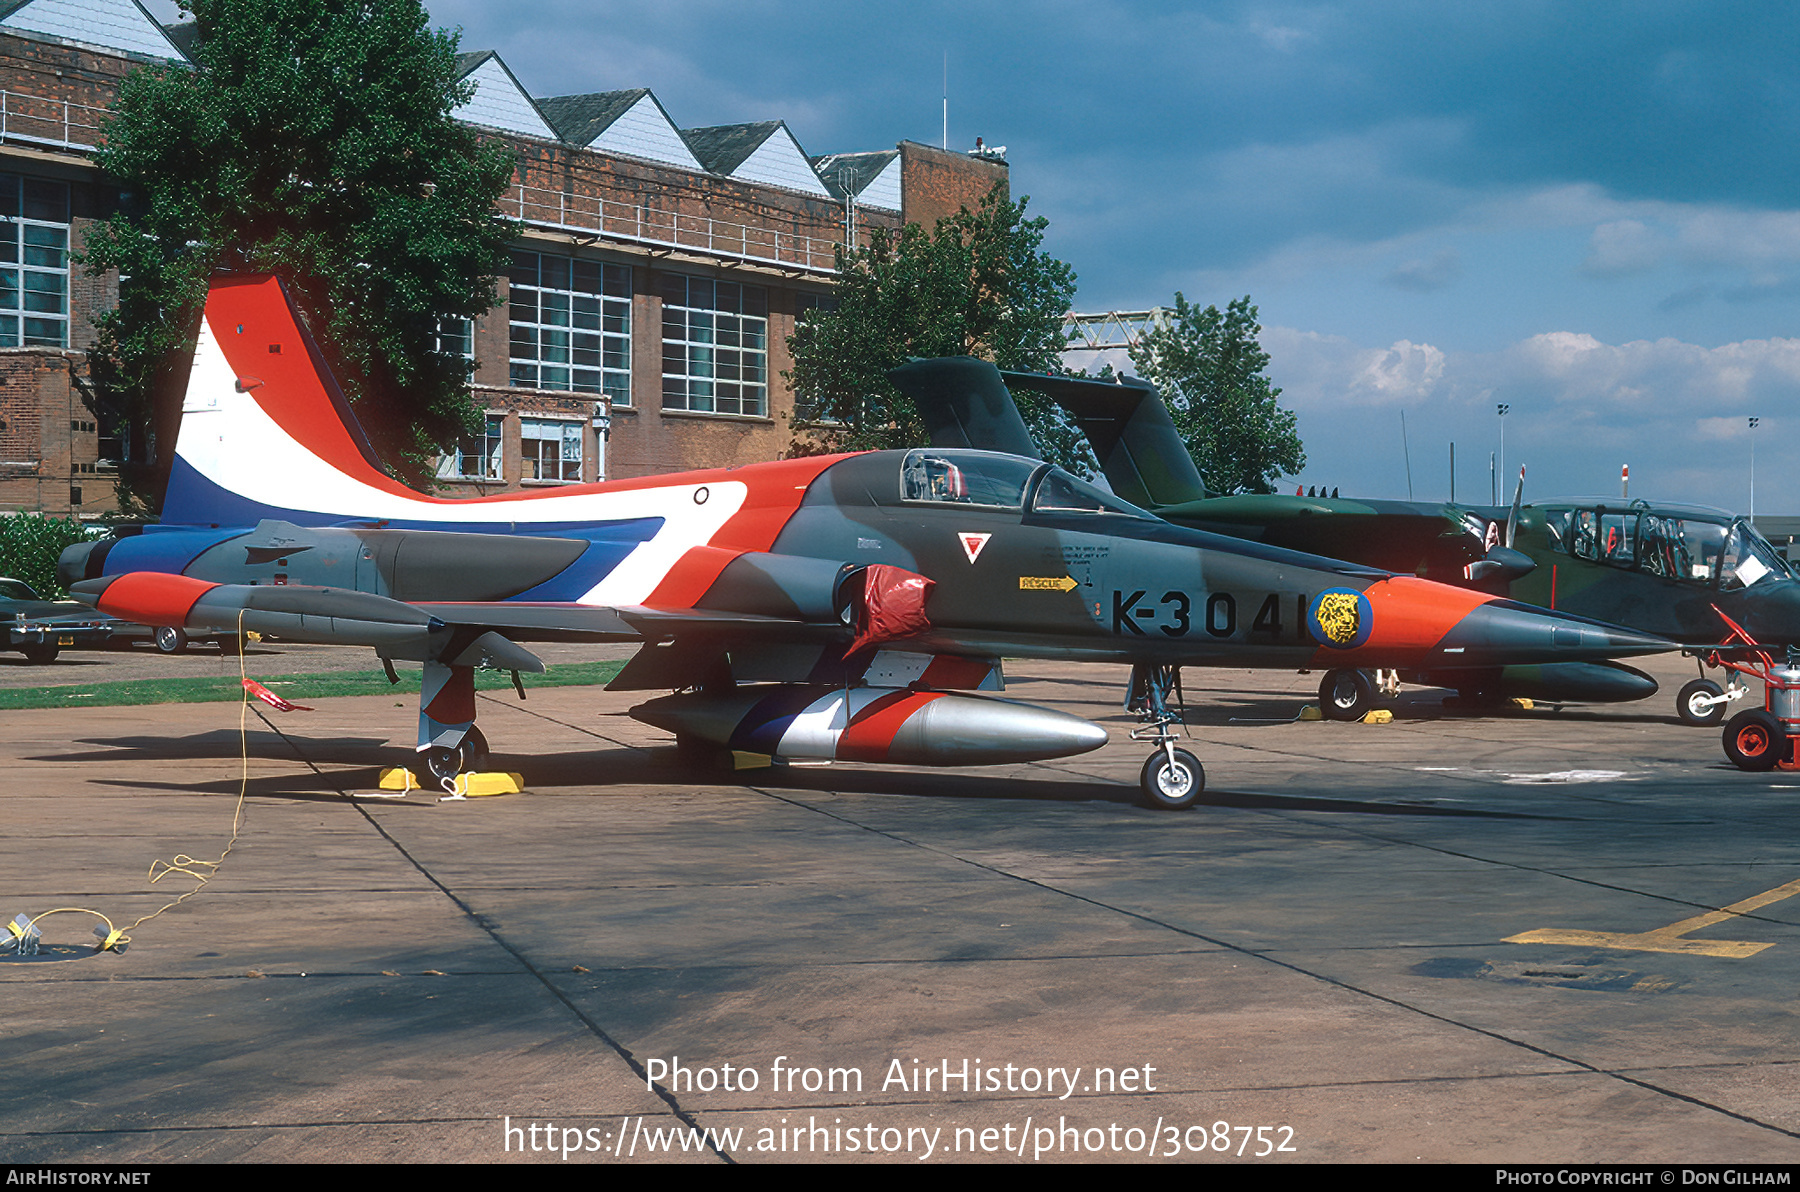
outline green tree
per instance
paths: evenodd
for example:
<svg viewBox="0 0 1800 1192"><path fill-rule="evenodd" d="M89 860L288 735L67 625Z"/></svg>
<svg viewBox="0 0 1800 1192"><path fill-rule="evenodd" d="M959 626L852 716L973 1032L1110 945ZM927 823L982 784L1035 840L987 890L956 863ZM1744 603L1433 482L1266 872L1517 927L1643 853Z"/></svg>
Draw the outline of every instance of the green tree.
<svg viewBox="0 0 1800 1192"><path fill-rule="evenodd" d="M57 599L68 595L56 580L56 564L61 551L69 545L88 540L89 530L74 518L52 518L36 513L21 513L13 516L0 516L0 575L25 580L43 599Z"/></svg>
<svg viewBox="0 0 1800 1192"><path fill-rule="evenodd" d="M1219 493L1273 493L1276 478L1301 472L1306 456L1297 432L1295 414L1276 405L1281 389L1272 386L1265 370L1271 358L1258 343L1258 311L1247 296L1229 303L1226 309L1193 307L1178 291L1170 325L1149 330L1129 353L1140 374L1159 388L1210 492Z"/></svg>
<svg viewBox="0 0 1800 1192"><path fill-rule="evenodd" d="M886 373L910 357L979 356L1004 369L1062 373L1063 322L1076 287L1072 268L1040 251L1047 219L1025 217L1028 198L1012 203L997 185L977 206L939 220L931 232L916 224L871 230L868 246L838 254L837 309L808 313L788 342L795 366L785 376L799 397L795 452L898 448L925 444L928 435L914 405L888 382ZM1016 399L1049 458L1079 463L1084 455L1080 433L1036 393L1020 392Z"/></svg>
<svg viewBox="0 0 1800 1192"><path fill-rule="evenodd" d="M440 319L476 317L496 304L495 286L514 227L493 206L512 176L514 157L501 146L483 143L451 114L471 93L457 78L457 34L429 28L420 0L180 0L198 25L193 67L142 67L124 80L96 161L122 191L118 214L89 231L83 260L91 274L117 268L123 277L119 307L100 321L93 373L104 394L138 427L154 426L164 469L172 452L180 392L209 278L215 270L267 272L283 277L380 453L399 476L421 483L437 448L474 429L478 415L467 393L467 361L436 349ZM155 489L156 477L139 474L138 496Z"/></svg>

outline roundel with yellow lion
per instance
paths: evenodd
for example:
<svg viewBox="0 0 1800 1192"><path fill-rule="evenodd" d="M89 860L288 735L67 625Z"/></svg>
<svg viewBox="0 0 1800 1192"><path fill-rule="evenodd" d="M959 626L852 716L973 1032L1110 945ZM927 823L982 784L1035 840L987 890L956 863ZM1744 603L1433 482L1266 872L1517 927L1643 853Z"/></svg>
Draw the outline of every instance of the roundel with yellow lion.
<svg viewBox="0 0 1800 1192"><path fill-rule="evenodd" d="M1326 647L1345 650L1359 647L1368 640L1372 626L1372 606L1364 593L1349 588L1332 588L1319 593L1308 606L1307 627L1315 639Z"/></svg>

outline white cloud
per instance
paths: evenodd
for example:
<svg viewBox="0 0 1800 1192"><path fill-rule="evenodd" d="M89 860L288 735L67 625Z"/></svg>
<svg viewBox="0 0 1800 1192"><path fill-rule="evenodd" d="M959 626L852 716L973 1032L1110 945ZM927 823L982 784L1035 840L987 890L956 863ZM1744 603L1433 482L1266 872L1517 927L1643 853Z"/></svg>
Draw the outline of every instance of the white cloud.
<svg viewBox="0 0 1800 1192"><path fill-rule="evenodd" d="M1443 377L1446 357L1444 352L1429 344L1415 344L1407 340L1400 340L1384 351L1370 354L1351 382L1351 391L1371 394L1383 405L1428 398Z"/></svg>
<svg viewBox="0 0 1800 1192"><path fill-rule="evenodd" d="M1800 211L1757 212L1718 207L1685 207L1671 213L1678 227L1679 252L1687 262L1699 266L1717 265L1754 270L1800 263Z"/></svg>
<svg viewBox="0 0 1800 1192"><path fill-rule="evenodd" d="M1668 236L1635 219L1624 219L1602 223L1594 229L1590 241L1589 254L1582 264L1582 271L1596 277L1619 277L1648 271L1661 263L1669 246Z"/></svg>
<svg viewBox="0 0 1800 1192"><path fill-rule="evenodd" d="M1624 409L1609 410L1609 417L1646 419L1712 414L1722 405L1761 401L1769 405L1790 403L1800 396L1800 339L1747 340L1711 348L1668 338L1609 346L1586 334L1556 332L1535 336L1490 358L1472 357L1466 367L1488 373L1497 384L1529 391L1560 405L1603 403Z"/></svg>
<svg viewBox="0 0 1800 1192"><path fill-rule="evenodd" d="M1696 423L1696 434L1705 439L1720 441L1747 440L1752 433L1748 425L1748 418L1744 416L1724 416L1699 419ZM1777 423L1770 419L1764 419L1755 433L1760 434L1767 432L1775 436L1780 434Z"/></svg>
<svg viewBox="0 0 1800 1192"><path fill-rule="evenodd" d="M1747 502L1748 415L1758 415L1759 509L1800 512L1800 477L1778 416L1800 401L1800 337L1747 340L1711 347L1669 338L1609 344L1590 334L1562 331L1534 335L1492 353L1459 353L1402 340L1385 349L1362 347L1347 339L1284 328L1266 328L1261 341L1272 356L1271 376L1284 389L1283 402L1298 412L1310 463L1303 480L1324 479L1360 496L1403 496L1405 475L1395 458L1399 428L1369 416L1377 410L1404 409L1413 434L1413 464L1421 492L1444 495L1444 440L1459 444L1459 495L1488 493L1488 454L1499 452L1496 401L1512 406L1506 424L1508 466L1527 462L1536 495L1613 491L1620 464L1632 465L1634 494L1739 508Z"/></svg>
<svg viewBox="0 0 1800 1192"><path fill-rule="evenodd" d="M1454 249L1446 248L1438 251L1428 260L1415 259L1405 262L1389 273L1386 279L1389 284L1398 288L1420 292L1429 292L1445 288L1460 278L1462 272L1459 254Z"/></svg>
<svg viewBox="0 0 1800 1192"><path fill-rule="evenodd" d="M1345 338L1278 327L1265 328L1260 341L1272 357L1271 375L1283 390L1282 403L1295 409L1338 409L1346 406L1399 405L1429 400L1443 378L1446 354L1435 346L1402 340L1385 349L1364 348Z"/></svg>

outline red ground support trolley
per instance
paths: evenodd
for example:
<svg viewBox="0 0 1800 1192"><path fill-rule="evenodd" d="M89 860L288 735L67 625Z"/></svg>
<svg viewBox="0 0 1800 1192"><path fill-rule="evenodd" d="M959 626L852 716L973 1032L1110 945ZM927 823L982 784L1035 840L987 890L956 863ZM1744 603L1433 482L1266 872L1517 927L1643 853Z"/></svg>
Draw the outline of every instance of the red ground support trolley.
<svg viewBox="0 0 1800 1192"><path fill-rule="evenodd" d="M1729 761L1745 771L1800 770L1800 662L1793 647L1788 647L1786 660L1778 664L1769 648L1759 644L1740 626L1720 611L1719 614L1733 632L1721 646L1696 652L1708 666L1718 666L1741 676L1761 678L1765 689L1763 707L1742 710L1727 720L1723 733L1723 749Z"/></svg>

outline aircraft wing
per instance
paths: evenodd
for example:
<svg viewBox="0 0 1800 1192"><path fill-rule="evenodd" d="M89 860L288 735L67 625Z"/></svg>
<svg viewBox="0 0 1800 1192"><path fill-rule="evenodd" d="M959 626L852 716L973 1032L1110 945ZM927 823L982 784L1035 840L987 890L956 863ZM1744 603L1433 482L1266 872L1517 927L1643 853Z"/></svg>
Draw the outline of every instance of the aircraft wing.
<svg viewBox="0 0 1800 1192"><path fill-rule="evenodd" d="M693 660L696 647L710 658L729 649L739 670L758 679L827 682L844 679L849 656L860 652L858 665L868 664L867 647L920 636L932 629L922 610L932 582L898 566L838 564L827 560L749 552L735 556L692 605L667 607L519 601L407 601L384 595L327 586L214 582L185 575L143 571L76 582L76 597L120 618L205 632L251 631L294 641L369 646L386 658L443 665L540 672L544 666L521 642L546 641L644 642L646 661L627 669L651 686L681 687L701 677L672 663L677 659ZM976 687L998 660L982 660Z"/></svg>

